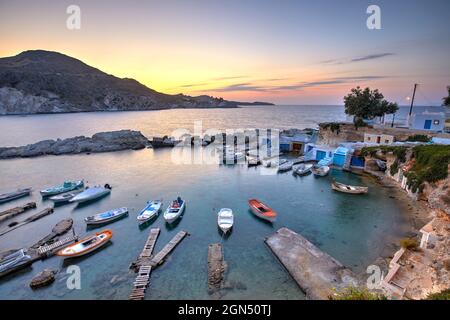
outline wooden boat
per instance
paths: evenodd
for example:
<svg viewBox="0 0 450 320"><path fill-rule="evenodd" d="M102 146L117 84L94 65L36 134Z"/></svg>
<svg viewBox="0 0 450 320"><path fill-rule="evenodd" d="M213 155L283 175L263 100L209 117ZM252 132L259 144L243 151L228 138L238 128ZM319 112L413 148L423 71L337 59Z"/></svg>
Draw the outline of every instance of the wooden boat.
<svg viewBox="0 0 450 320"><path fill-rule="evenodd" d="M256 199L250 199L248 202L251 210L256 216L260 218L268 221L273 222L276 220L277 213L269 207L260 201Z"/></svg>
<svg viewBox="0 0 450 320"><path fill-rule="evenodd" d="M40 192L43 197L55 195L71 191L77 189L81 188L84 186L84 182L85 181L82 180L78 181L66 181L61 185L48 188L40 191Z"/></svg>
<svg viewBox="0 0 450 320"><path fill-rule="evenodd" d="M107 243L112 238L113 234L111 230L103 230L103 231L96 233L68 246L61 250L56 253L59 257L60 256L67 258L72 258L82 256L91 252L98 249Z"/></svg>
<svg viewBox="0 0 450 320"><path fill-rule="evenodd" d="M0 194L0 203L8 202L9 201L26 196L30 194L32 190L32 188L26 188L22 189L19 189L13 192L2 194Z"/></svg>
<svg viewBox="0 0 450 320"><path fill-rule="evenodd" d="M32 259L31 258L30 256L26 254L26 250L25 249L21 249L6 256L2 259L0 261L0 273L4 273L5 272L28 262Z"/></svg>
<svg viewBox="0 0 450 320"><path fill-rule="evenodd" d="M110 193L111 191L111 187L107 184L106 183L104 187L99 186L91 187L93 188L88 188L71 199L70 202L76 202L81 203L94 200L104 196Z"/></svg>
<svg viewBox="0 0 450 320"><path fill-rule="evenodd" d="M352 194L364 194L368 193L368 187L358 186L347 185L342 183L336 182L338 181L333 181L331 185L331 186L333 190L345 193Z"/></svg>
<svg viewBox="0 0 450 320"><path fill-rule="evenodd" d="M109 223L119 219L128 214L128 210L126 207L122 207L105 212L101 213L91 216L85 218L85 221L87 225L97 225Z"/></svg>
<svg viewBox="0 0 450 320"><path fill-rule="evenodd" d="M53 201L55 204L58 203L64 203L69 201L77 195L79 193L75 193L73 192L71 193L66 193L54 196L49 198L49 200Z"/></svg>
<svg viewBox="0 0 450 320"><path fill-rule="evenodd" d="M328 175L329 171L330 171L330 167L328 166L320 166L314 165L311 169L312 173L316 176L324 176Z"/></svg>
<svg viewBox="0 0 450 320"><path fill-rule="evenodd" d="M287 161L283 163L278 166L278 172L285 172L291 170L293 166L293 163L291 161Z"/></svg>
<svg viewBox="0 0 450 320"><path fill-rule="evenodd" d="M169 204L169 206L164 213L164 218L168 223L172 223L178 219L184 211L185 209L185 201L178 197L176 201L175 199L170 206Z"/></svg>
<svg viewBox="0 0 450 320"><path fill-rule="evenodd" d="M233 227L234 219L233 213L231 209L227 208L222 208L218 213L218 225L219 227L225 234Z"/></svg>
<svg viewBox="0 0 450 320"><path fill-rule="evenodd" d="M312 165L308 165L302 164L293 168L293 173L301 176L306 175L311 173Z"/></svg>
<svg viewBox="0 0 450 320"><path fill-rule="evenodd" d="M137 219L139 223L144 223L156 217L161 210L162 205L162 201L158 200L154 201L151 201L147 202L147 206L138 214Z"/></svg>

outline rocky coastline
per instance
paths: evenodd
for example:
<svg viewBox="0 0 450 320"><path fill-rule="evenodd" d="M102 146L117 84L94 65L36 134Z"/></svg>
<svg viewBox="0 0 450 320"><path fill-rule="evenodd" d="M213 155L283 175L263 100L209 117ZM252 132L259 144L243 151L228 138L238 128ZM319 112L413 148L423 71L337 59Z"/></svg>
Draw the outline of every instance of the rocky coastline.
<svg viewBox="0 0 450 320"><path fill-rule="evenodd" d="M142 149L149 145L149 140L138 131L124 130L118 131L96 133L91 137L79 136L65 139L49 140L45 140L24 146L14 147L0 147L0 159L25 158L47 155L60 155L86 153L95 153L128 150L135 150Z"/></svg>

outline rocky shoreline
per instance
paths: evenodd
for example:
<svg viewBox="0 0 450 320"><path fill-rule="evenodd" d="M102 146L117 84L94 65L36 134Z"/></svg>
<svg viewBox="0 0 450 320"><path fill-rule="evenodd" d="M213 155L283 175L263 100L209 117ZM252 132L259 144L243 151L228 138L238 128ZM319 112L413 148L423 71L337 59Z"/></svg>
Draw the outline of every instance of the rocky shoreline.
<svg viewBox="0 0 450 320"><path fill-rule="evenodd" d="M0 159L21 158L36 157L46 155L57 155L87 153L95 153L128 150L135 150L142 149L149 145L148 139L138 131L124 130L118 131L96 133L91 137L79 136L65 139L49 140L44 140L36 143L18 147L6 147L0 148Z"/></svg>

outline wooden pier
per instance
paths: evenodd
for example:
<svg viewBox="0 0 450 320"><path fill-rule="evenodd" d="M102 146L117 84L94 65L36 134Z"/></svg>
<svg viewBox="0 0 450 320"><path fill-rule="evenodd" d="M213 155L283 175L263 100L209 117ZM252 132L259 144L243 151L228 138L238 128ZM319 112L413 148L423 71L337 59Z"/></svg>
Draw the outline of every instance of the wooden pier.
<svg viewBox="0 0 450 320"><path fill-rule="evenodd" d="M153 269L162 263L166 257L184 238L188 233L184 231L179 232L165 245L163 249L153 256L152 255L153 250L160 232L160 228L150 229L149 236L137 261L132 264L131 268L138 268L138 274L133 284L133 288L128 300L143 300L145 296L145 292L150 282L150 277L152 269Z"/></svg>
<svg viewBox="0 0 450 320"><path fill-rule="evenodd" d="M225 264L223 256L223 249L221 243L219 243L209 245L208 250L208 293L212 294L221 289L224 276L225 268Z"/></svg>
<svg viewBox="0 0 450 320"><path fill-rule="evenodd" d="M61 239L51 244L41 246L37 249L38 255L48 257L54 254L58 249L62 248L71 243L78 241L78 237L75 233L67 237Z"/></svg>
<svg viewBox="0 0 450 320"><path fill-rule="evenodd" d="M54 208L47 208L31 216L20 222L14 222L9 224L8 227L0 231L0 236L1 236L22 226L40 219L54 212Z"/></svg>
<svg viewBox="0 0 450 320"><path fill-rule="evenodd" d="M133 289L129 297L129 300L143 300L145 296L145 291L149 284L152 267L150 264L145 262L151 257L155 245L160 232L160 228L155 228L150 230L149 236L138 259L144 261L139 268L138 274L133 284Z"/></svg>
<svg viewBox="0 0 450 320"><path fill-rule="evenodd" d="M0 222L7 219L11 218L24 212L30 209L32 209L36 208L36 203L34 202L30 202L24 205L9 209L2 212L0 212Z"/></svg>

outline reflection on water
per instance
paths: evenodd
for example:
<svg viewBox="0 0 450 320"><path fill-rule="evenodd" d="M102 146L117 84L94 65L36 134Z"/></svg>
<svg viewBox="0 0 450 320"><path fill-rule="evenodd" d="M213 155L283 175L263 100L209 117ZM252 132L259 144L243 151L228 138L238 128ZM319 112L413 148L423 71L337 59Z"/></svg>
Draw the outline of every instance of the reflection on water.
<svg viewBox="0 0 450 320"><path fill-rule="evenodd" d="M387 191L358 176L335 170L327 177L316 179L312 175L296 178L292 174L260 175L261 167L249 168L243 165L226 166L212 165L174 165L171 161L171 150L145 150L98 154L66 156L50 156L31 159L0 160L1 178L0 193L30 184L35 190L31 197L0 205L0 211L23 202L36 201L39 208L23 214L22 219L51 204L41 199L37 190L69 180L84 179L91 185L109 183L113 187L109 196L86 205L67 204L56 208L55 213L2 236L0 243L0 251L28 246L45 236L58 221L69 217L73 219L75 231L82 236L87 235L84 217L123 206L129 207L129 216L104 227L113 230L112 244L83 258L64 262L58 256L33 264L32 271L24 271L0 281L0 299L126 299L130 292L135 275L129 272L129 265L140 253L152 227L162 228L154 252L159 251L179 230L187 230L190 234L174 251L165 263L152 273L150 287L147 292L147 299L208 299L207 284L207 246L212 243L223 243L224 255L229 267L227 279L239 285L239 289L224 290L224 299L303 299L303 294L264 244L264 239L283 225L303 235L349 267L361 271L379 255L388 236L398 230L403 224L396 202L388 197ZM181 196L187 203L184 217L168 227L161 214L146 227L139 227L136 216L149 200L163 198L163 211L176 196ZM248 198L258 198L278 212L278 219L273 225L257 218L248 209ZM55 283L48 287L33 292L28 286L30 279L44 268L55 268L60 270ZM370 186L369 195L355 196L333 192L330 187L332 176L345 183ZM231 208L236 216L232 232L225 237L217 229L217 211L224 207ZM66 287L66 266L76 263L81 269L81 290L69 291Z"/></svg>

